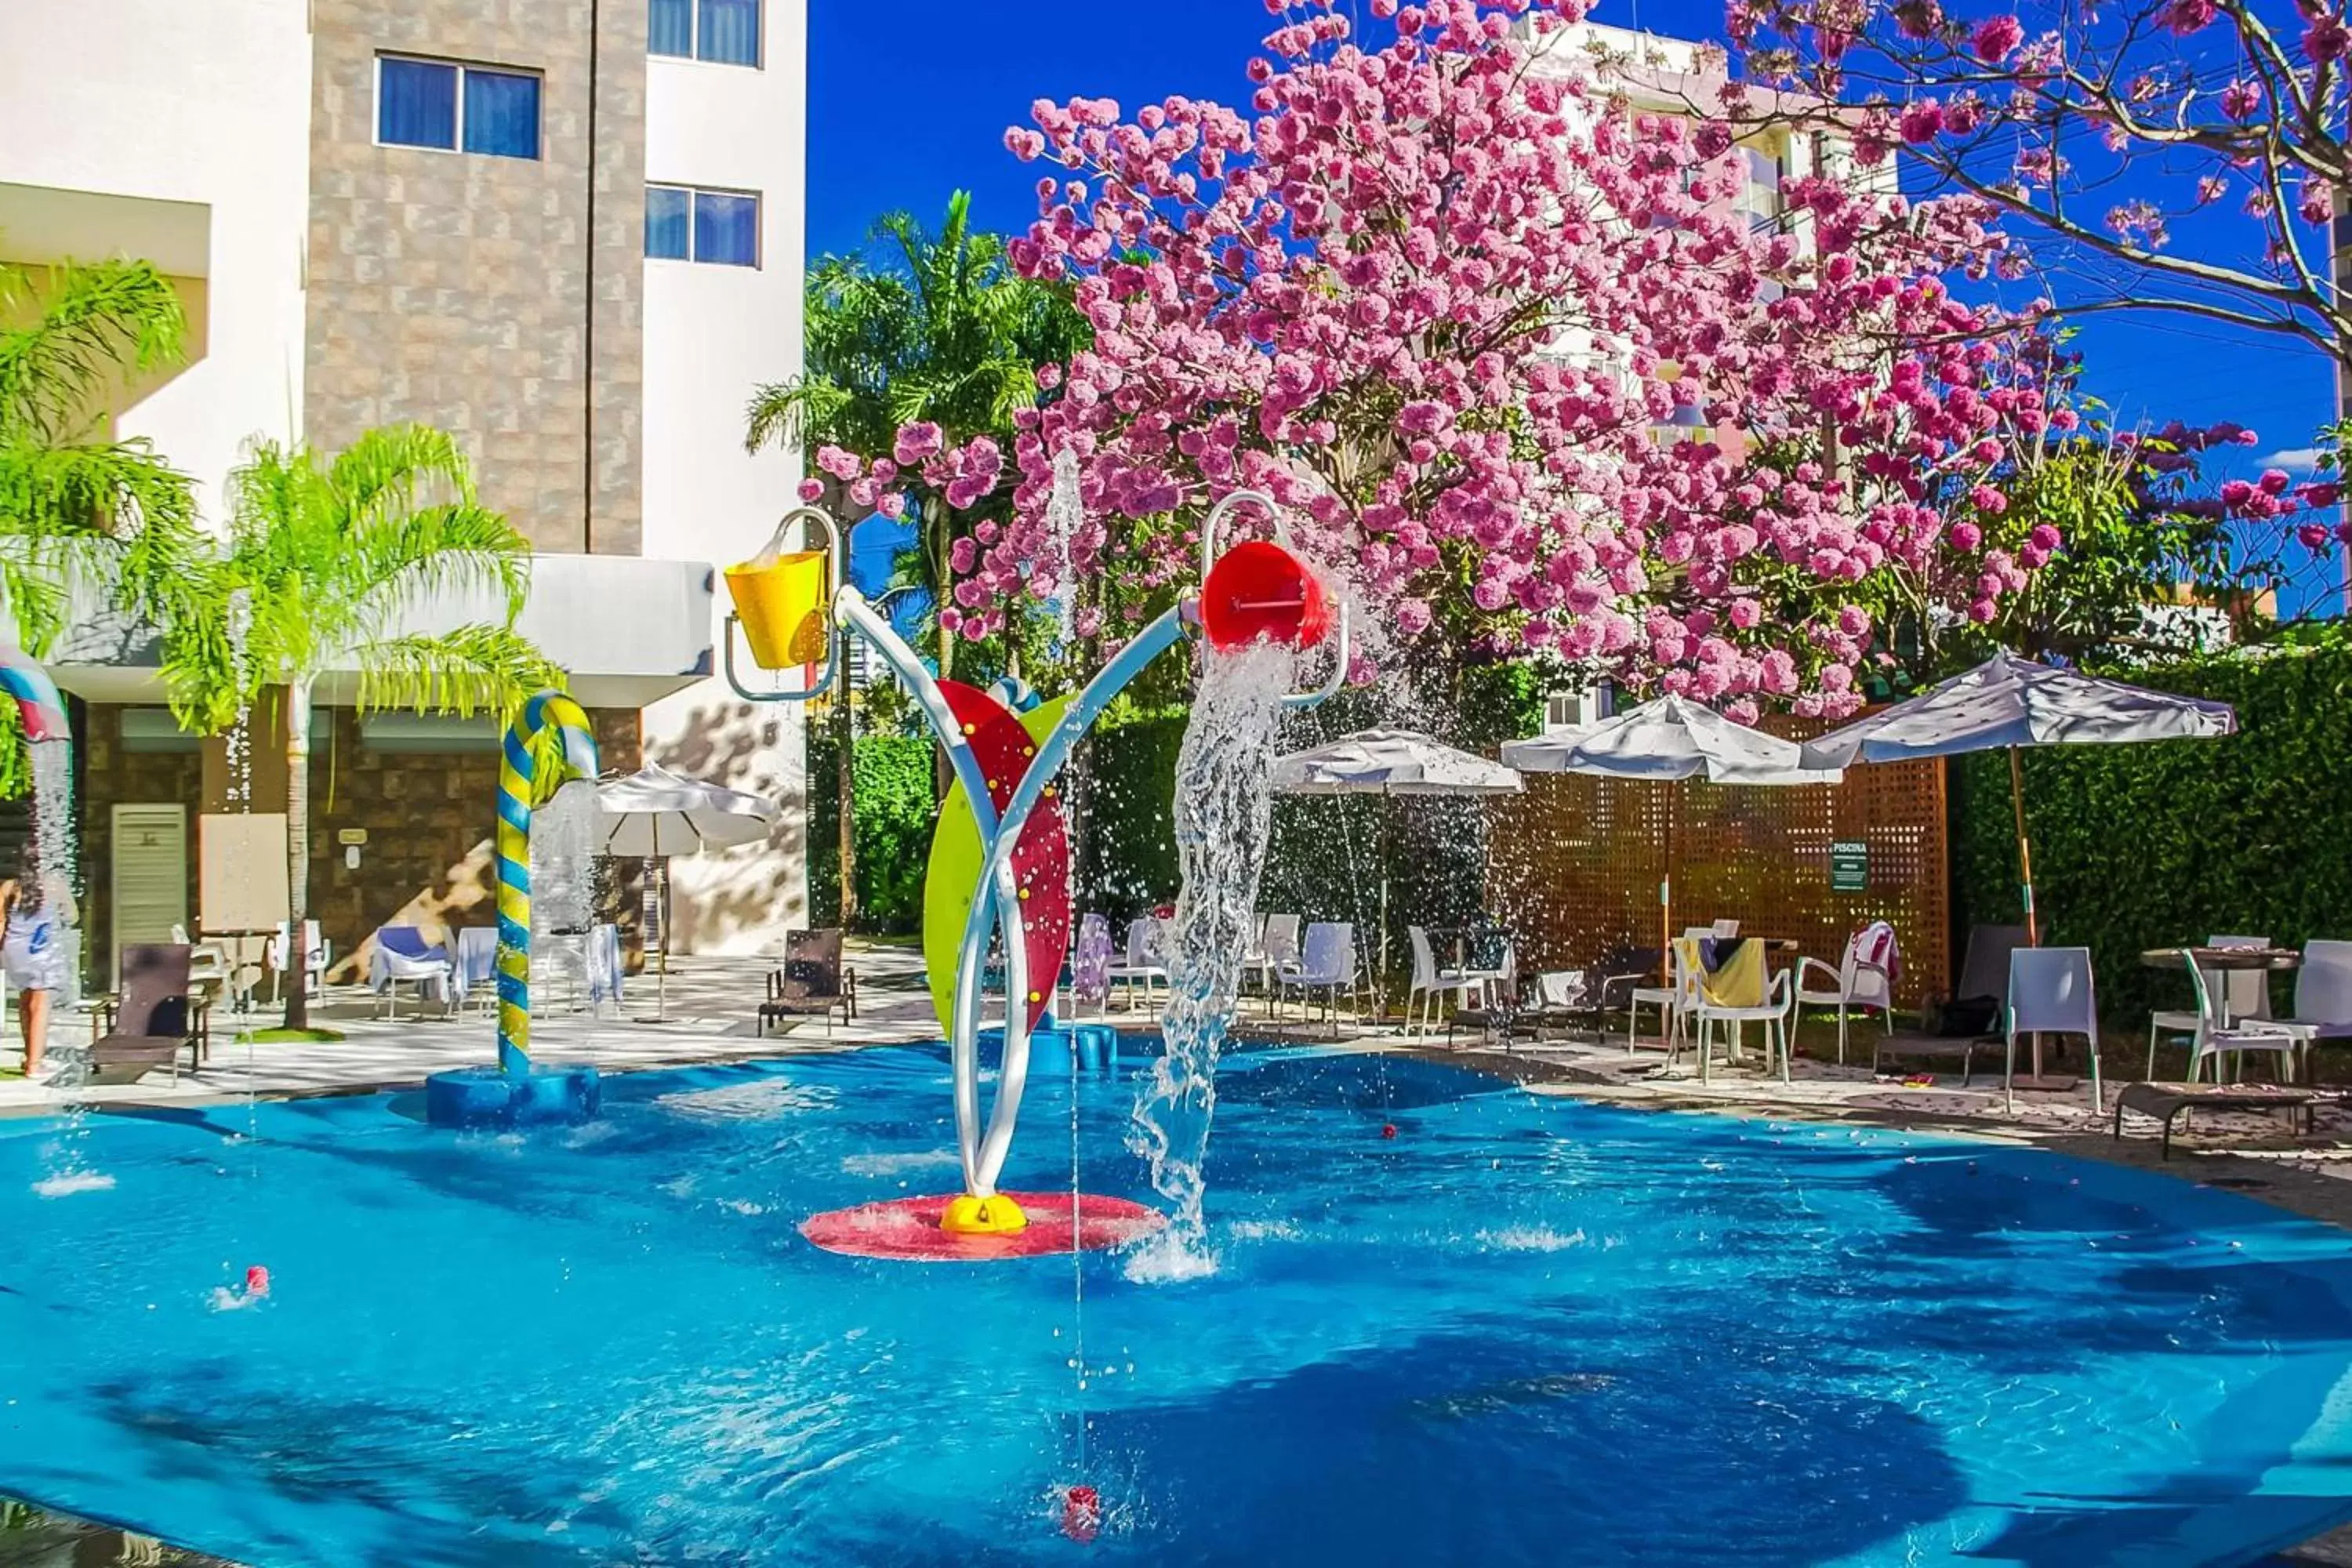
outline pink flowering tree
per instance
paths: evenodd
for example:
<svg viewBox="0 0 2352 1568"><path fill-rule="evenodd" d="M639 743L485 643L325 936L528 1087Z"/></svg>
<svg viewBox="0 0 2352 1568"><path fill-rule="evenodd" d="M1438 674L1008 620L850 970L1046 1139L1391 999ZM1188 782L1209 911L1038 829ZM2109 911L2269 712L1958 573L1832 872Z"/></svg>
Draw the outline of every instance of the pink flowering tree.
<svg viewBox="0 0 2352 1568"><path fill-rule="evenodd" d="M2330 283L2331 217L2352 178L2352 151L2346 142L2347 28L2343 0L2307 0L2259 9L2243 0L2130 0L2095 5L1995 1L1967 9L1937 0L1729 0L1727 24L1751 82L1795 94L1769 100L1761 90L1731 107L1746 116L1781 114L1850 130L1864 163L1902 155L1937 190L1963 193L2001 213L2015 241L2000 268L2032 279L2066 313L2152 306L2306 341L2339 360L2352 359L2352 307Z"/></svg>
<svg viewBox="0 0 2352 1568"><path fill-rule="evenodd" d="M1074 579L1118 581L1134 605L1197 573L1197 519L1216 498L1241 486L1266 491L1286 510L1294 541L1333 571L1397 652L1543 654L1751 712L1767 700L1833 715L1853 708L1889 573L1939 615L1988 618L2032 576L2028 555L1955 531L1948 494L1968 494L2052 416L2023 368L2002 358L2009 324L1955 298L1940 276L1988 252L1987 204L1968 198L1916 206L1833 168L1781 183L1763 221L1748 197L1752 163L1724 119L1640 110L1628 84L1574 45L1569 11L1546 0L1374 2L1390 40L1360 44L1327 0L1284 8L1279 26L1252 65L1249 112L1181 97L1127 114L1108 100L1041 101L1007 144L1042 165L1039 218L1010 255L1025 276L1067 282L1096 335L1015 423L1013 515L960 557L956 610L964 636L987 637L1013 606ZM967 474L993 469L1002 452L908 454ZM1056 464L1078 487L1079 525L1054 526Z"/></svg>

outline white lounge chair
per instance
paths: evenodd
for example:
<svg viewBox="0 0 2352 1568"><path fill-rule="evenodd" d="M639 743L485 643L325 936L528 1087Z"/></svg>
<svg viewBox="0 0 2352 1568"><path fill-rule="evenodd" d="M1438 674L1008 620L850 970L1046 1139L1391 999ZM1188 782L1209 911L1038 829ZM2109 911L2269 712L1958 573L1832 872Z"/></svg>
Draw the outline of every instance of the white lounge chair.
<svg viewBox="0 0 2352 1568"><path fill-rule="evenodd" d="M410 926L384 926L377 929L371 969L372 984L384 997L387 1016L396 1019L398 986L404 983L416 984L421 1001L429 994L441 1002L445 1015L455 1011L454 966L446 949L425 943L417 927Z"/></svg>

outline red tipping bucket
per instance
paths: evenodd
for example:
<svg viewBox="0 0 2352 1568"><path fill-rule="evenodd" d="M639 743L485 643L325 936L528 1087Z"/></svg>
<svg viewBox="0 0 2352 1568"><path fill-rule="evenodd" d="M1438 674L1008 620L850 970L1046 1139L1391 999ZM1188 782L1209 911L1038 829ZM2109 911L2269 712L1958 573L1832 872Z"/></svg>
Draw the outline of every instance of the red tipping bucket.
<svg viewBox="0 0 2352 1568"><path fill-rule="evenodd" d="M1200 599L1202 625L1210 643L1221 651L1233 652L1247 647L1263 637L1303 648L1318 646L1331 631L1334 606L1320 579L1297 555L1272 541L1246 541L1223 552L1210 568Z"/></svg>

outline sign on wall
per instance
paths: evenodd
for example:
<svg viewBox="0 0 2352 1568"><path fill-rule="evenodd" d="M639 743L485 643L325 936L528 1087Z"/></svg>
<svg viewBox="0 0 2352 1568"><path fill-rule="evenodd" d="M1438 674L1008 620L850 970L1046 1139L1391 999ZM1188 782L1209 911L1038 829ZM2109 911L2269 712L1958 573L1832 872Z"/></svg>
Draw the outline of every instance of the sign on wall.
<svg viewBox="0 0 2352 1568"><path fill-rule="evenodd" d="M1868 887L1868 843L1861 840L1832 841L1830 847L1830 872L1831 887L1833 891L1847 892L1866 891Z"/></svg>

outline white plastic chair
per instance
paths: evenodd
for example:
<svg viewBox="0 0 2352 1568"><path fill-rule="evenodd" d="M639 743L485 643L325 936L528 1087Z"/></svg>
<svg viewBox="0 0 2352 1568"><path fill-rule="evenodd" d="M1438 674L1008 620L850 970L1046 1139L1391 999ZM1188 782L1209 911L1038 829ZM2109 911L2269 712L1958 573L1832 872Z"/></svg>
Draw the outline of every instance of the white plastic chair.
<svg viewBox="0 0 2352 1568"><path fill-rule="evenodd" d="M2308 1046L2320 1040L2352 1037L2352 941L2315 939L2306 942L2296 980L2293 1018L2269 1021L2273 1026L2294 1034Z"/></svg>
<svg viewBox="0 0 2352 1568"><path fill-rule="evenodd" d="M1465 971L1439 967L1425 927L1408 924L1407 931L1412 955L1412 975L1407 994L1405 1013L1406 1029L1419 1038L1425 1038L1439 994L1449 990L1465 994L1475 983ZM1414 1014L1416 1001L1421 1005L1422 1016L1416 1024Z"/></svg>
<svg viewBox="0 0 2352 1568"><path fill-rule="evenodd" d="M455 943L452 958L454 988L460 1005L491 1011L496 1006L498 931L494 926L462 927L454 931Z"/></svg>
<svg viewBox="0 0 2352 1568"><path fill-rule="evenodd" d="M1326 1016L1337 1035L1337 1001L1340 989L1347 988L1352 1002L1357 998L1359 981L1354 926L1348 922L1313 922L1306 928L1301 961L1277 976L1283 994L1295 988L1308 993L1321 989L1327 995Z"/></svg>
<svg viewBox="0 0 2352 1568"><path fill-rule="evenodd" d="M1708 1081L1715 1025L1724 1022L1733 1026L1732 1047L1737 1053L1742 1027L1749 1021L1763 1025L1767 1046L1767 1070L1777 1054L1783 1083L1790 1080L1789 1032L1795 1005L1790 970L1783 968L1769 978L1765 1003L1753 1005L1728 1005L1717 1001L1706 991L1703 978L1693 969L1684 1011L1695 1025L1702 1084Z"/></svg>
<svg viewBox="0 0 2352 1568"><path fill-rule="evenodd" d="M2017 1043L2020 1035L2077 1034L2086 1037L2095 1110L2103 1110L2098 1029L2090 951L2085 947L2021 948L2011 953L2004 1067L2004 1102L2009 1112L2014 1113L2013 1083Z"/></svg>
<svg viewBox="0 0 2352 1568"><path fill-rule="evenodd" d="M304 975L310 995L316 996L324 994L325 972L331 961L331 949L316 919L303 921L304 958L299 968ZM272 979L272 1005L282 1000L285 975L299 967L289 960L290 922L280 921L269 941L266 957Z"/></svg>
<svg viewBox="0 0 2352 1568"><path fill-rule="evenodd" d="M1301 917L1296 913L1265 915L1258 943L1258 951L1248 965L1256 970L1261 994L1270 997L1275 994L1276 977L1286 965L1296 965L1300 958Z"/></svg>
<svg viewBox="0 0 2352 1568"><path fill-rule="evenodd" d="M1143 986L1145 1005L1150 1005L1154 980L1164 985L1170 984L1170 974L1163 960L1163 923L1154 917L1146 915L1136 917L1129 925L1123 962L1109 966L1107 980L1126 983L1125 1010L1132 1010L1135 1005L1135 987L1139 981Z"/></svg>
<svg viewBox="0 0 2352 1568"><path fill-rule="evenodd" d="M1837 1009L1837 1060L1841 1066L1846 1061L1849 1008L1875 1009L1881 1013L1886 1033L1892 1034L1892 1005L1891 977L1885 968L1863 959L1863 943L1870 927L1853 934L1836 970L1811 957L1801 957L1797 968L1795 999L1798 1005L1833 1006ZM1822 984L1808 984L1806 977L1818 973Z"/></svg>
<svg viewBox="0 0 2352 1568"><path fill-rule="evenodd" d="M1668 1051L1670 1062L1677 1057L1685 1035L1685 1024L1679 1014L1679 1004L1685 992L1675 944L1670 943L1664 956L1664 984L1661 985L1635 985L1627 992L1628 1032L1628 1055L1636 1053L1639 1009L1645 1005L1655 1005L1660 1011L1660 1036ZM1684 942L1709 938L1715 934L1712 927L1686 928L1681 935ZM1608 988L1620 976L1603 982L1603 1001Z"/></svg>
<svg viewBox="0 0 2352 1568"><path fill-rule="evenodd" d="M2269 1017L2268 972L2257 971L2227 971L2227 983L2215 999L2224 1011L2220 1024L2226 1027L2233 1017ZM2146 1079L2154 1079L2156 1053L2160 1035L2196 1037L2207 1021L2200 1010L2156 1010L2152 1012ZM2271 944L2267 937L2212 934L2204 944L2214 949L2266 948Z"/></svg>
<svg viewBox="0 0 2352 1568"><path fill-rule="evenodd" d="M384 997L387 1016L396 1019L398 985L411 982L418 986L420 1004L426 994L438 997L446 1013L454 1011L453 983L455 970L445 949L426 945L415 926L388 926L378 928L371 970L372 984Z"/></svg>
<svg viewBox="0 0 2352 1568"><path fill-rule="evenodd" d="M2297 1059L2305 1043L2304 1037L2266 1019L2232 1020L2226 987L2216 986L2192 955L2187 966L2201 1016L2192 1046L2187 1079L2195 1083L2203 1063L2210 1059L2214 1066L2214 1082L2222 1081L2227 1057L2236 1056L2242 1071L2243 1056L2249 1052L2267 1052L2278 1057L2278 1075L2282 1082L2296 1078Z"/></svg>

